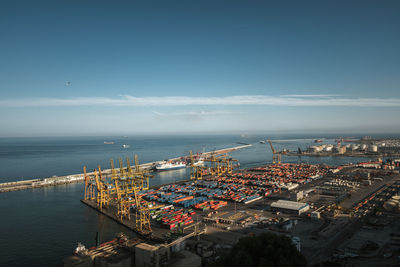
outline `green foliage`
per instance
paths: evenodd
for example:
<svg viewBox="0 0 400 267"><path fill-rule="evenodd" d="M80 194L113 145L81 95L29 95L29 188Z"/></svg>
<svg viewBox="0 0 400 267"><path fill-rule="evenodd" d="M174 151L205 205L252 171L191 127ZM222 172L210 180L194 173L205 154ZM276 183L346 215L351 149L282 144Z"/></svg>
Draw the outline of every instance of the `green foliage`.
<svg viewBox="0 0 400 267"><path fill-rule="evenodd" d="M342 265L340 263L328 261L324 261L326 262L322 262L313 266L314 267L341 267Z"/></svg>
<svg viewBox="0 0 400 267"><path fill-rule="evenodd" d="M269 233L264 233L257 236L251 237L247 237L240 239L238 243L231 249L229 253L221 258L216 264L217 266L236 267L259 267L266 266L271 267L275 266L280 267L300 267L307 266L307 262L303 255L299 253L288 237Z"/></svg>

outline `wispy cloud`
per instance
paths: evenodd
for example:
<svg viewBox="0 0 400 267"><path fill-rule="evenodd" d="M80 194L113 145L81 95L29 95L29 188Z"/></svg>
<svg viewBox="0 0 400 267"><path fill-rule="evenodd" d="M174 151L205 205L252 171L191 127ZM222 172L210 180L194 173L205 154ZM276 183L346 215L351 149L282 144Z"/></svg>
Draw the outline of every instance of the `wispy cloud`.
<svg viewBox="0 0 400 267"><path fill-rule="evenodd" d="M166 113L162 112L158 112L154 111L153 113L158 116L168 117L173 116L212 116L225 115L229 115L234 114L234 112L224 111L197 111L179 112L170 112Z"/></svg>
<svg viewBox="0 0 400 267"><path fill-rule="evenodd" d="M292 95L278 96L256 95L229 96L225 97L196 97L174 96L150 97L138 97L127 95L122 95L115 98L93 97L59 98L38 98L16 99L10 99L0 100L0 107L49 107L72 106L134 106L138 107L149 106L193 106L232 105L254 105L277 106L325 106L370 107L400 107L400 98L354 98L330 95Z"/></svg>
<svg viewBox="0 0 400 267"><path fill-rule="evenodd" d="M285 97L294 98L292 97L299 98L328 98L341 96L343 95L327 94L289 94L287 95L281 95L281 97Z"/></svg>

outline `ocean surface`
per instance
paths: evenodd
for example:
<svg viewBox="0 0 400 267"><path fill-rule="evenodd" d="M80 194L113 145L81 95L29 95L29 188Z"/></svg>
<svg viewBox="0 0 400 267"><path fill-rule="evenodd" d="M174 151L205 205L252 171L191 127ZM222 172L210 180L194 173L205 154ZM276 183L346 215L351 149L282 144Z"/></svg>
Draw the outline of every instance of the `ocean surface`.
<svg viewBox="0 0 400 267"><path fill-rule="evenodd" d="M191 149L194 153L237 146L244 143L253 145L252 147L233 152L229 155L239 160L242 168L271 163L272 154L268 144L260 144L259 140L266 140L267 136L245 135L215 135L213 136L160 136L110 137L67 137L35 138L0 138L0 182L13 181L81 173L85 164L90 171L100 164L103 169L109 168L109 162L111 158L117 161L118 157L130 157L133 163L133 155L137 154L141 163L150 162L187 155ZM62 259L72 254L79 241L90 248L95 245L96 232L100 233L101 241L111 240L118 232L123 232L129 236L134 236L134 233L90 208L80 202L84 189L83 182L69 185L3 193L0 194L0 266L52 266L62 263ZM269 137L278 151L284 148L293 150L304 149L314 144L315 138L327 138L323 143L334 143L335 136L276 135ZM368 160L364 158L332 157L284 157L283 162L325 163L329 165L338 165L350 162L358 162ZM180 170L157 173L149 184L153 185L173 182L188 178L189 170ZM105 140L114 144L104 144ZM130 147L123 148L124 144Z"/></svg>

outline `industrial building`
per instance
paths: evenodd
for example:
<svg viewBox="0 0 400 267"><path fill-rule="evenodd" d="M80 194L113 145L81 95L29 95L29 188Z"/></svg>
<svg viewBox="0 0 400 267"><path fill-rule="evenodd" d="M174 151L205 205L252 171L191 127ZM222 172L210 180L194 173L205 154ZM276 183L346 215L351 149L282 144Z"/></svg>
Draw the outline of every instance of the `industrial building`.
<svg viewBox="0 0 400 267"><path fill-rule="evenodd" d="M128 267L132 266L141 267L179 266L201 267L201 257L191 252L184 249L184 242L179 243L175 248L165 244L158 245L141 242L139 239L130 239L123 237L99 245L98 247L87 249L82 245L80 244L73 255L64 259L63 266L68 267Z"/></svg>
<svg viewBox="0 0 400 267"><path fill-rule="evenodd" d="M290 183L292 182L288 183L287 183L282 186L282 190L284 190L291 191L299 187L299 184L295 183Z"/></svg>
<svg viewBox="0 0 400 267"><path fill-rule="evenodd" d="M303 191L299 191L297 192L291 193L290 196L290 200L294 201L298 201L304 198L304 196Z"/></svg>
<svg viewBox="0 0 400 267"><path fill-rule="evenodd" d="M170 252L168 248L164 246L158 246L152 245L145 243L139 243L135 248L135 266L152 266L157 267L167 263L170 257Z"/></svg>
<svg viewBox="0 0 400 267"><path fill-rule="evenodd" d="M272 203L271 205L271 209L273 210L277 210L289 213L294 213L299 215L309 210L310 208L309 204L305 203L292 201L283 200L279 200L277 201Z"/></svg>

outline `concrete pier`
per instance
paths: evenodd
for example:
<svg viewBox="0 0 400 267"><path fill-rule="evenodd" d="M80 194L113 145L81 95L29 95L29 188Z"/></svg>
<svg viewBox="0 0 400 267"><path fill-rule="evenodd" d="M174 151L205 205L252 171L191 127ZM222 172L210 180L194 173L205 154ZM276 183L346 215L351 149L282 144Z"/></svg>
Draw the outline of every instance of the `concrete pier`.
<svg viewBox="0 0 400 267"><path fill-rule="evenodd" d="M14 191L30 189L43 187L54 186L72 183L81 182L84 180L84 176L82 172L81 174L75 174L63 176L55 176L47 178L27 180L11 182L0 183L0 193ZM203 153L203 155L208 156L212 154L218 154L229 153L238 150L250 147L253 145L248 144L212 151ZM156 161L154 162L146 163L139 165L145 169L151 169L161 161ZM103 169L102 173L106 175L111 175L111 169ZM168 159L171 160L178 160L182 158L188 158L188 156L179 157ZM88 175L94 175L94 172L88 172Z"/></svg>
<svg viewBox="0 0 400 267"><path fill-rule="evenodd" d="M111 205L107 208L100 209L98 208L95 200L86 200L82 199L81 202L101 213L118 223L124 226L130 230L135 232L139 236L144 239L149 240L157 241L162 243L164 239L164 235L170 232L170 230L161 228L151 219L151 226L152 230L151 235L144 235L136 230L135 223L136 219L135 217L135 213L131 213L131 219L129 220L124 219L122 221L116 216L117 212L117 208L115 205ZM200 229L199 223L195 223L188 226L183 227L183 231L187 234L179 239L181 241L191 237L197 234L203 234L205 229L196 231L196 229ZM169 244L173 245L174 243Z"/></svg>

